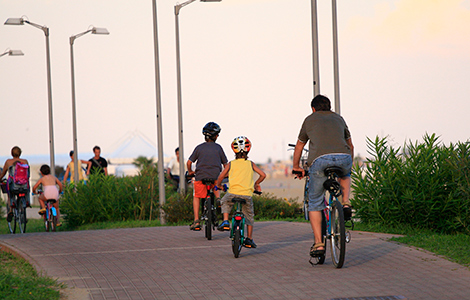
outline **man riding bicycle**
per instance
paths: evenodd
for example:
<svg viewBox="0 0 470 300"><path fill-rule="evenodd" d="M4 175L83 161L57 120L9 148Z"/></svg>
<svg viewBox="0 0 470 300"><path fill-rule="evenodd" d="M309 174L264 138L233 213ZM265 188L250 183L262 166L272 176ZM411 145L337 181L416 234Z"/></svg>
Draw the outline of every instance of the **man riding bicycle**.
<svg viewBox="0 0 470 300"><path fill-rule="evenodd" d="M354 153L354 148L352 142L351 135L344 119L339 115L331 111L331 104L329 99L325 96L321 95L316 95L311 102L312 114L306 117L302 125L294 151L293 162L293 171L303 172L301 177L305 176L304 169L299 164L303 149L309 140L309 153L307 161L310 179L309 185L308 206L309 217L315 240L310 252L313 257L325 254L325 244L322 240L321 227L322 218L321 211L325 208L323 183L327 179L323 171L328 167L333 166L340 167L343 172L342 177L338 178L343 196L342 201L345 221L351 219L351 207L349 199L349 195L351 182L350 175Z"/></svg>

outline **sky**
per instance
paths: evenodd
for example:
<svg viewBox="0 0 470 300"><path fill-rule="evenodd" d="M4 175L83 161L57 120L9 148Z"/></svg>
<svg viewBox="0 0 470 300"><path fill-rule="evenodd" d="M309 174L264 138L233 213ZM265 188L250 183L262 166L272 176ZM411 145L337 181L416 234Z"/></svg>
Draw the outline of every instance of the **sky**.
<svg viewBox="0 0 470 300"><path fill-rule="evenodd" d="M22 50L25 56L0 56L0 92L2 137L0 144L0 156L9 156L11 147L18 144L23 150L23 156L49 153L49 134L45 42L44 32L29 25L19 26L3 25L7 18L24 16L31 22L50 27L50 37L55 154L67 153L73 148L72 129L71 78L69 37L87 30L92 26L108 28L109 35L85 35L74 41L74 56L79 158L91 152L94 145L101 146L103 157L114 151L122 138L132 132L140 132L156 144L157 134L152 1L92 0L71 1L51 0L0 0L0 53L7 49ZM245 135L252 141L251 159L258 163L291 158L287 144L296 142L303 119L311 113L310 102L313 96L313 79L310 0L223 0L217 3L195 2L181 9L179 17L181 55L184 157L188 158L194 148L203 141L202 128L209 120L218 123L223 129L217 142L223 146L228 158L232 158L230 143L236 136ZM406 141L420 141L426 133L436 133L444 144L468 141L469 137L470 79L470 0L337 0L341 113L350 128L356 155L367 156L366 138L388 137L391 145L399 147ZM165 155L172 156L178 143L175 30L174 0L157 0L162 113L163 148ZM318 10L320 73L320 92L334 101L331 1L317 0Z"/></svg>

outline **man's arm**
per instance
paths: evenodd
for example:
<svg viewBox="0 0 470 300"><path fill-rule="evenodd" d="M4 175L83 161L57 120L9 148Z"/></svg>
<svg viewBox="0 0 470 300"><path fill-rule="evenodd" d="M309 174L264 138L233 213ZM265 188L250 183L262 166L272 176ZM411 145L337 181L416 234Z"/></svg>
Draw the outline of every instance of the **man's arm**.
<svg viewBox="0 0 470 300"><path fill-rule="evenodd" d="M300 157L301 159L303 149L306 144L306 142L301 142L303 141L298 140L295 147L294 151L293 160L293 170L302 172L302 176L299 176L299 179L305 176L305 171L302 166L301 168L300 165Z"/></svg>
<svg viewBox="0 0 470 300"><path fill-rule="evenodd" d="M350 148L351 152L351 157L353 160L354 162L354 147L352 142L352 138L350 138L346 140L347 143Z"/></svg>

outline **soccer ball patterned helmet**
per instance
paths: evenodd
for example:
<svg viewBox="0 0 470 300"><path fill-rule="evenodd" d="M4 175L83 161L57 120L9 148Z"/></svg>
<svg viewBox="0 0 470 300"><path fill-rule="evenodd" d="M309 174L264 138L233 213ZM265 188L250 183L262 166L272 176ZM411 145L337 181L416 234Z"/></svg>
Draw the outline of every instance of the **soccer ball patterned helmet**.
<svg viewBox="0 0 470 300"><path fill-rule="evenodd" d="M249 139L247 137L243 136L239 136L234 139L231 145L232 150L236 153L244 152L247 153L250 151L251 147L251 143Z"/></svg>

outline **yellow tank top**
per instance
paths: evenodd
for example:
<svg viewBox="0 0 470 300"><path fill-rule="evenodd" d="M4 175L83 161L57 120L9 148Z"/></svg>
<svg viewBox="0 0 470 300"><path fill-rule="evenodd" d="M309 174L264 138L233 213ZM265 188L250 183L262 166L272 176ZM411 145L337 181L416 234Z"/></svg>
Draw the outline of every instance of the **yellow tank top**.
<svg viewBox="0 0 470 300"><path fill-rule="evenodd" d="M230 162L229 179L229 188L228 192L232 194L248 196L252 196L254 190L253 169L251 160L246 160L243 158L241 159L237 159Z"/></svg>
<svg viewBox="0 0 470 300"><path fill-rule="evenodd" d="M74 182L74 162L70 162L69 164L70 174L70 182ZM78 168L79 166L78 176L79 174L79 180L83 180L84 179L83 172L81 169L81 163L80 161Z"/></svg>

